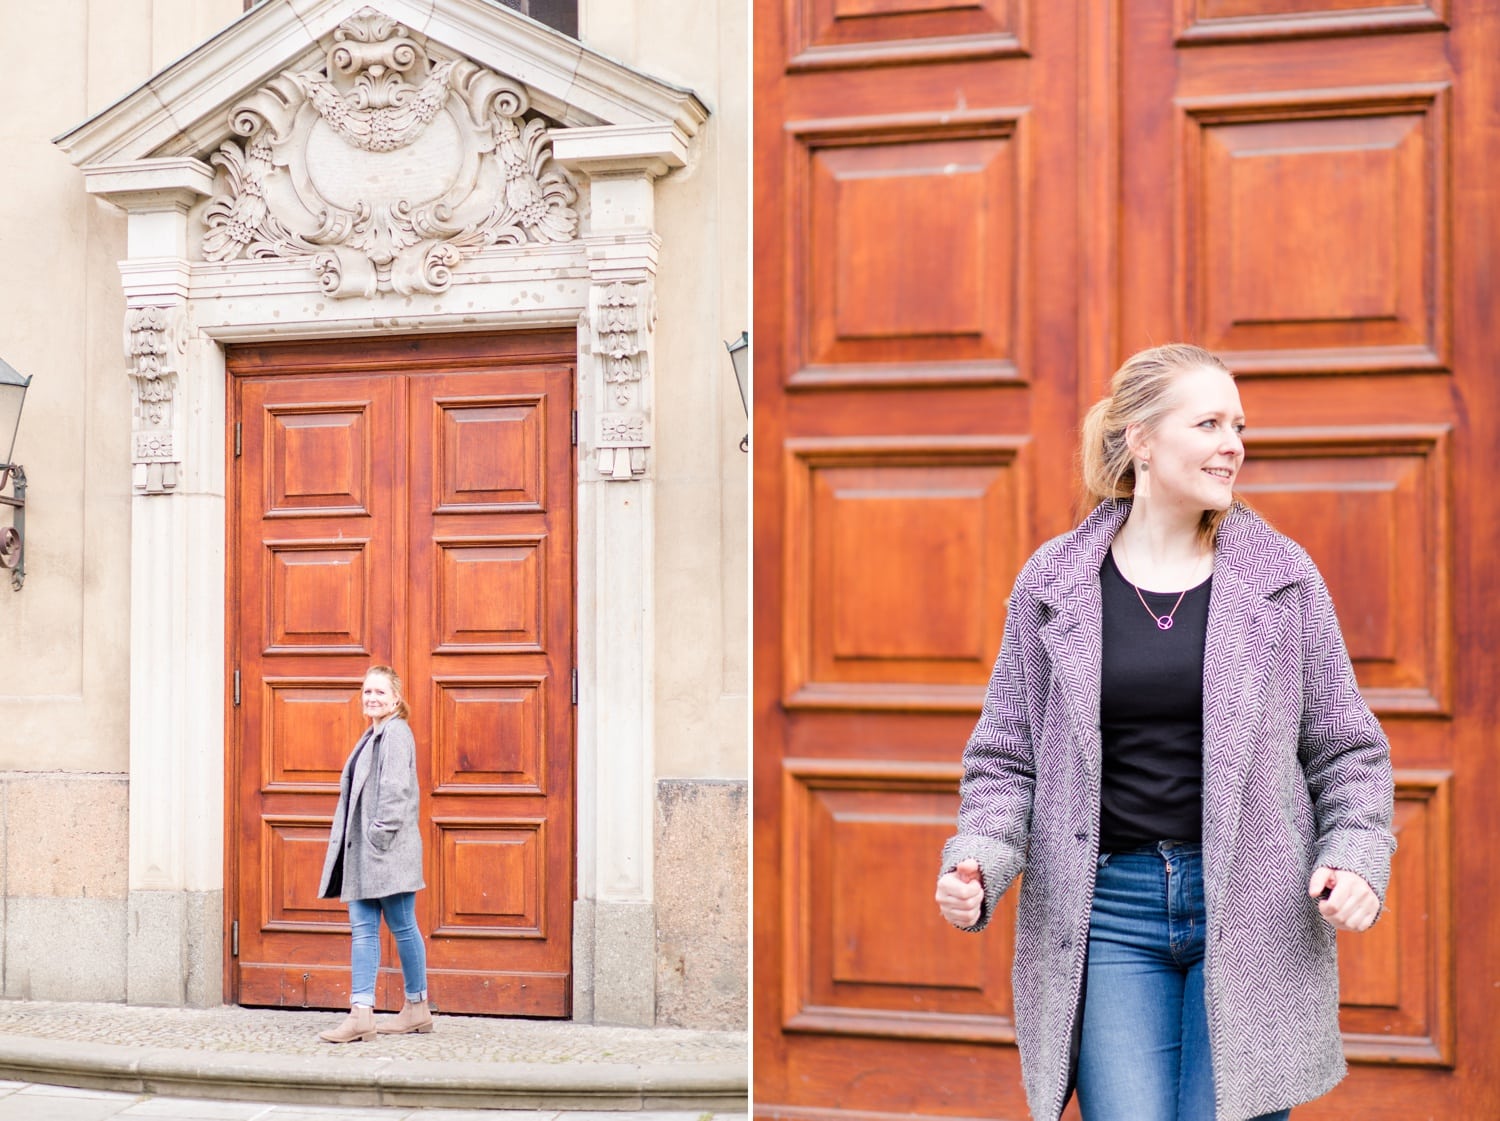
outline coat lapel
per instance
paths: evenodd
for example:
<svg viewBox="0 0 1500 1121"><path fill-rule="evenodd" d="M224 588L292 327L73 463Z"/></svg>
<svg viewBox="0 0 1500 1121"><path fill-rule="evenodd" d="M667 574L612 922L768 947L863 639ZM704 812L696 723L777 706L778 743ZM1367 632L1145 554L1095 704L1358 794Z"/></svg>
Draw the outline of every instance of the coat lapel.
<svg viewBox="0 0 1500 1121"><path fill-rule="evenodd" d="M1240 817L1239 800L1253 755L1253 730L1258 724L1254 698L1257 692L1256 654L1264 639L1265 600L1220 557L1216 560L1211 589L1204 656L1203 739L1203 841L1206 854L1234 853ZM1226 869L1210 858L1206 866L1206 887L1213 896Z"/></svg>
<svg viewBox="0 0 1500 1121"><path fill-rule="evenodd" d="M1040 632L1056 680L1062 685L1061 699L1090 784L1093 801L1096 805L1101 770L1100 699L1102 650L1102 606L1099 573L1111 541L1128 513L1128 503L1104 502L1093 511L1055 554L1039 589L1039 597L1052 613Z"/></svg>
<svg viewBox="0 0 1500 1121"><path fill-rule="evenodd" d="M1237 850L1244 787L1256 762L1257 731L1261 726L1279 634L1273 623L1273 609L1268 598L1287 584L1286 567L1276 564L1281 549L1264 523L1246 509L1236 509L1221 526L1216 553L1205 644L1203 784L1204 814L1205 886L1211 905L1229 870L1229 861Z"/></svg>
<svg viewBox="0 0 1500 1121"><path fill-rule="evenodd" d="M369 777L376 750L375 742L380 735L372 729L367 729L357 746L358 757L350 777L349 802L351 809L360 796Z"/></svg>

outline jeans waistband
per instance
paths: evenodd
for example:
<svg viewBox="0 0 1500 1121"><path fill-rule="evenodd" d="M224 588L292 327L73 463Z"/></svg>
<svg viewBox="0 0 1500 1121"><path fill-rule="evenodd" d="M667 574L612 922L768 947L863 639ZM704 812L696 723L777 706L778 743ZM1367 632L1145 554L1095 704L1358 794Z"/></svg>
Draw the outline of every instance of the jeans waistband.
<svg viewBox="0 0 1500 1121"><path fill-rule="evenodd" d="M1183 856L1200 855L1203 847L1200 842L1185 842L1169 840L1147 842L1134 848L1107 850L1102 855L1117 856L1142 854L1163 855L1170 853Z"/></svg>

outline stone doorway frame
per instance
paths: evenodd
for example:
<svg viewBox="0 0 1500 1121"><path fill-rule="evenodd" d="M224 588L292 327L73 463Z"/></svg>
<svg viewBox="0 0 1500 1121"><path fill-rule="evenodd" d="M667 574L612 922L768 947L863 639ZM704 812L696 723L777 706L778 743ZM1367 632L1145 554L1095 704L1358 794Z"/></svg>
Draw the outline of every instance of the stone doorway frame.
<svg viewBox="0 0 1500 1121"><path fill-rule="evenodd" d="M656 178L694 162L693 139L709 115L696 97L593 54L578 43L481 0L374 0L379 10L438 47L524 85L533 107L551 121L552 156L579 189L582 221L573 240L483 248L466 255L443 290L330 297L305 259L203 260L201 213L215 190L215 172L201 156L232 136L228 109L275 74L316 65L342 21L371 8L358 0L292 0L255 7L217 36L57 142L83 171L87 190L127 213L127 257L120 265L125 306L125 347L134 388L131 560L129 896L126 999L133 1004L221 1004L231 946L224 915L225 744L234 691L224 648L226 469L233 437L226 427L224 347L271 340L356 338L375 334L577 328L577 870L574 923L574 1019L651 1025L655 1015L654 801L654 515L651 465L654 295L660 245L654 214Z"/></svg>

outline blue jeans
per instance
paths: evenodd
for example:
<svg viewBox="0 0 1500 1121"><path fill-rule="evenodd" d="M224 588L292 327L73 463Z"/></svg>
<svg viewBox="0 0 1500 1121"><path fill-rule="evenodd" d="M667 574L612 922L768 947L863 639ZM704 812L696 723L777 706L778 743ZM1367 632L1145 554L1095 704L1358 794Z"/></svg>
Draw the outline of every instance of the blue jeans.
<svg viewBox="0 0 1500 1121"><path fill-rule="evenodd" d="M1077 1082L1080 1108L1085 1121L1204 1121L1216 1115L1204 982L1206 925L1201 846L1162 841L1135 851L1100 856L1089 935L1087 974ZM1289 1109L1263 1115L1254 1121L1287 1121Z"/></svg>
<svg viewBox="0 0 1500 1121"><path fill-rule="evenodd" d="M425 946L415 918L415 893L407 892L370 900L351 900L348 904L352 936L350 1005L374 1006L377 974L380 962L379 932L382 914L395 939L402 967L406 1000L414 1002L427 999Z"/></svg>

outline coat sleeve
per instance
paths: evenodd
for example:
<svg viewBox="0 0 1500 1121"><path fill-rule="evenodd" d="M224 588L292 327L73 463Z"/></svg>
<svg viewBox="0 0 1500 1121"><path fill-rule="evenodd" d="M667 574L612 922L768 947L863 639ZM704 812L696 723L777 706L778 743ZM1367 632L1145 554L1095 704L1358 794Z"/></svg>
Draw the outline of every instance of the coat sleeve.
<svg viewBox="0 0 1500 1121"><path fill-rule="evenodd" d="M1034 632L1039 607L1018 585L1010 600L1001 648L988 686L981 716L966 746L957 833L943 846L941 874L951 871L963 860L974 859L981 870L985 892L979 920L966 930L979 931L988 924L999 898L1025 866L1035 777L1028 688L1026 650L1023 635Z"/></svg>
<svg viewBox="0 0 1500 1121"><path fill-rule="evenodd" d="M380 744L373 815L367 827L367 840L379 852L387 851L403 823L415 818L419 794L416 779L414 738L405 720L391 720Z"/></svg>
<svg viewBox="0 0 1500 1121"><path fill-rule="evenodd" d="M1395 842L1393 831L1393 781L1388 740L1360 693L1328 591L1316 572L1308 583L1304 619L1303 712L1299 738L1299 754L1314 809L1317 832L1314 866L1348 870L1362 876L1384 903Z"/></svg>

